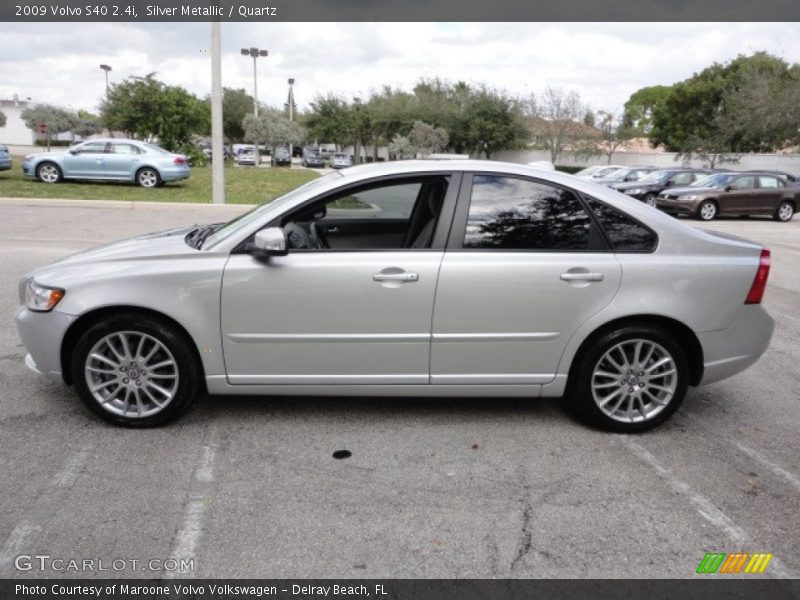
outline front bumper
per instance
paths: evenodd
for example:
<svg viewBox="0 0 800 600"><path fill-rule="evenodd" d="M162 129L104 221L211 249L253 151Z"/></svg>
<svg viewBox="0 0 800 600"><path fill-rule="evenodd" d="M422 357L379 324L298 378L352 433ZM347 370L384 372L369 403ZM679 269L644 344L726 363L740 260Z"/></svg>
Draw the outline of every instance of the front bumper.
<svg viewBox="0 0 800 600"><path fill-rule="evenodd" d="M656 207L666 212L672 214L694 215L696 212L696 203L693 201L685 201L681 200L664 198L659 196L656 200Z"/></svg>
<svg viewBox="0 0 800 600"><path fill-rule="evenodd" d="M17 311L15 320L20 337L28 353L25 360L26 366L35 372L45 375L54 380L63 380L60 352L64 336L70 325L75 321L77 317L53 311L49 312L34 312L23 306Z"/></svg>
<svg viewBox="0 0 800 600"><path fill-rule="evenodd" d="M744 305L738 318L732 326L723 330L698 334L698 338L703 349L704 361L704 371L701 384L716 382L741 372L756 362L767 349L774 330L774 320L761 305Z"/></svg>

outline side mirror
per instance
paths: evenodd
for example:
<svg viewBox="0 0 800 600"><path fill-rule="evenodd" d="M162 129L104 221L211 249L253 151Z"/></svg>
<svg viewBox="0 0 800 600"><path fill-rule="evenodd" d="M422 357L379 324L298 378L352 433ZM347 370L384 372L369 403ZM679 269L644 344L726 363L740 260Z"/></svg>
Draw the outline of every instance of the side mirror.
<svg viewBox="0 0 800 600"><path fill-rule="evenodd" d="M669 179L666 183L667 186L670 187L675 185L675 180L673 179Z"/></svg>
<svg viewBox="0 0 800 600"><path fill-rule="evenodd" d="M68 151L71 155L75 155L79 154L79 151L77 149L71 149Z"/></svg>
<svg viewBox="0 0 800 600"><path fill-rule="evenodd" d="M278 227L270 227L259 231L255 234L253 243L251 247L251 254L258 257L281 256L288 254L288 242L287 237L283 229Z"/></svg>
<svg viewBox="0 0 800 600"><path fill-rule="evenodd" d="M736 189L735 187L731 185L727 185L724 189L725 192L730 192Z"/></svg>

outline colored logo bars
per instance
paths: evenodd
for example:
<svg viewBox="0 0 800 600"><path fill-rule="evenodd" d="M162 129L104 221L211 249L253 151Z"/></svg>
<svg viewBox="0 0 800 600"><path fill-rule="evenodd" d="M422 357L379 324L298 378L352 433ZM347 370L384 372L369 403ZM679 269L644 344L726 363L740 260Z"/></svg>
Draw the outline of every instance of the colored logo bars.
<svg viewBox="0 0 800 600"><path fill-rule="evenodd" d="M764 573L773 556L773 553L706 553L704 557L701 561L696 571L699 574L712 574L716 573L725 574L733 574L744 573L749 574Z"/></svg>

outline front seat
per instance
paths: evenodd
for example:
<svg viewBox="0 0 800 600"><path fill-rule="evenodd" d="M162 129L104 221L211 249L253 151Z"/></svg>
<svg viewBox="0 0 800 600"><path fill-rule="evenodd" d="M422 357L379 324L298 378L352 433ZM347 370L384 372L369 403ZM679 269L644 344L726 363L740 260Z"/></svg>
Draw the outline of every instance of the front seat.
<svg viewBox="0 0 800 600"><path fill-rule="evenodd" d="M416 224L415 230L417 231L408 247L417 249L430 247L435 226L443 203L444 193L441 185L433 185L428 189L427 200L424 206L424 214L422 214Z"/></svg>

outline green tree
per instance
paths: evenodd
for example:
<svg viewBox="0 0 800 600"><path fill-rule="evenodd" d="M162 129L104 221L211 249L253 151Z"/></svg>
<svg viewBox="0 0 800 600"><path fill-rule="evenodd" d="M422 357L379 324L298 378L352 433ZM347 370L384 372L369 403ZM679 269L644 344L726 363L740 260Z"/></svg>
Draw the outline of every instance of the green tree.
<svg viewBox="0 0 800 600"><path fill-rule="evenodd" d="M644 136L648 135L652 129L653 112L659 108L664 102L671 90L671 86L657 85L642 88L632 94L624 106L623 119L623 125L634 134Z"/></svg>
<svg viewBox="0 0 800 600"><path fill-rule="evenodd" d="M46 141L49 148L52 137L62 133L72 132L79 126L80 122L77 114L62 108L48 104L41 104L24 109L20 115L27 128L38 131L41 125L46 126Z"/></svg>
<svg viewBox="0 0 800 600"><path fill-rule="evenodd" d="M145 139L158 138L160 145L169 150L177 150L190 143L192 135L206 133L210 130L210 105L178 86L169 86L155 78L155 74L151 73L143 77L131 77L111 87L106 99L101 103L101 113L102 121L109 130L120 130L132 137Z"/></svg>
<svg viewBox="0 0 800 600"><path fill-rule="evenodd" d="M311 112L304 118L309 138L322 143L335 143L338 148L352 141L351 134L351 123L350 104L340 96L330 94L326 96L317 95L310 104Z"/></svg>
<svg viewBox="0 0 800 600"><path fill-rule="evenodd" d="M422 121L416 121L409 132L408 138L414 151L424 154L430 154L446 148L449 141L449 137L447 131L442 127L436 127Z"/></svg>
<svg viewBox="0 0 800 600"><path fill-rule="evenodd" d="M527 139L528 131L522 119L520 106L516 100L504 92L482 86L472 91L466 105L458 132L464 136L464 144L474 152L483 154L488 160L496 152L503 149L511 149L521 147Z"/></svg>
<svg viewBox="0 0 800 600"><path fill-rule="evenodd" d="M686 80L673 85L668 96L653 112L651 139L652 145L663 144L668 150L677 152L684 158L696 157L706 161L712 167L723 162L735 162L741 153L771 150L785 145L787 131L784 126L765 128L741 112L755 108L752 96L747 102L748 87L756 76L771 83L768 87L781 87L780 81L788 82L794 74L786 62L765 52L759 52L749 56L740 56L726 64L716 63ZM775 111L774 99L760 98L769 107L765 110L771 114Z"/></svg>
<svg viewBox="0 0 800 600"><path fill-rule="evenodd" d="M245 138L257 145L262 144L272 148L281 145L296 144L303 140L303 133L298 124L285 117L281 111L271 110L262 110L257 118L254 114L249 114L244 117L242 124Z"/></svg>
<svg viewBox="0 0 800 600"><path fill-rule="evenodd" d="M82 137L83 138L87 138L100 132L102 128L101 120L99 116L84 110L79 110L77 115L78 119L77 126L73 129L73 133Z"/></svg>
<svg viewBox="0 0 800 600"><path fill-rule="evenodd" d="M254 109L254 104L252 96L248 95L244 89L239 89L223 88L223 133L224 137L228 143L237 143L242 142L245 138L245 134L242 123L245 116L253 113Z"/></svg>

